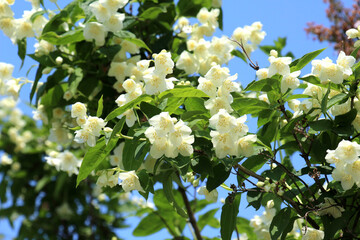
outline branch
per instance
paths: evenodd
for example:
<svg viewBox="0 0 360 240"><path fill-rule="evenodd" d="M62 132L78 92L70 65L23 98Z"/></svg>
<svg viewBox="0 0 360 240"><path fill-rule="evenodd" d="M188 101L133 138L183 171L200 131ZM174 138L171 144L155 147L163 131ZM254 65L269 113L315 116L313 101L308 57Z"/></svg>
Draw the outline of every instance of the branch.
<svg viewBox="0 0 360 240"><path fill-rule="evenodd" d="M202 240L202 237L199 229L197 225L196 219L195 219L193 211L192 211L190 203L186 194L185 190L179 186L178 190L181 194L185 204L189 218L189 220L194 230L197 240Z"/></svg>

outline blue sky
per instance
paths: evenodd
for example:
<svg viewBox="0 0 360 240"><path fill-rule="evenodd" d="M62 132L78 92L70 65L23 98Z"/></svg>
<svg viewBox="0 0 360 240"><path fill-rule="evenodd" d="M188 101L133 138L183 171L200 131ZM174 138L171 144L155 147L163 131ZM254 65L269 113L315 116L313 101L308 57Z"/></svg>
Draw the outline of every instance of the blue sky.
<svg viewBox="0 0 360 240"><path fill-rule="evenodd" d="M258 0L254 1L230 0L223 0L224 26L224 32L218 31L216 35L220 36L225 35L230 36L235 28L251 24L256 21L262 22L267 35L261 45L272 45L273 41L279 37L287 37L287 45L284 52L291 51L298 58L307 53L322 48L328 48L317 58L324 58L327 56L334 60L337 58L337 54L327 42L321 43L312 40L312 36L307 36L304 30L306 23L312 21L328 26L329 23L325 14L326 5L320 0L303 0L299 1L281 0ZM10 63L16 66L13 75L17 77L25 76L26 72L34 63L28 57L23 68L19 70L20 63L17 53L17 49L6 36L0 33L0 62L5 62ZM255 78L255 71L239 59L234 59L228 64L231 74L238 73L238 79L244 87ZM30 3L22 0L16 0L15 4L12 8L17 18L22 15L22 11L31 8ZM5 221L0 220L0 234L4 234L6 239L16 236L16 230L11 230ZM267 56L258 49L252 55L252 59L258 61L260 67L268 67ZM256 213L250 208L246 208L247 204L243 197L240 209L239 216L250 218ZM136 238L137 239L161 239L168 237L163 230L159 233L146 238ZM30 86L26 86L20 97L27 102L29 98L29 90ZM129 228L121 231L122 238L133 239L136 237L131 237ZM33 41L29 41L28 48L28 53L33 52ZM256 131L256 124L249 122L251 133ZM220 197L225 198L227 194L225 190L219 189ZM302 76L310 72L310 66L303 69ZM209 228L210 234L219 235L217 230L213 231ZM346 0L344 2L348 7L354 1ZM35 73L34 69L28 77L32 80ZM130 224L136 226L137 220L131 220ZM55 5L53 5L49 2L48 7L55 9ZM31 110L23 108L25 112L30 114ZM262 210L259 210L258 215L262 215ZM231 178L227 183L234 182ZM58 2L69 2L62 0ZM221 207L220 203L216 207Z"/></svg>

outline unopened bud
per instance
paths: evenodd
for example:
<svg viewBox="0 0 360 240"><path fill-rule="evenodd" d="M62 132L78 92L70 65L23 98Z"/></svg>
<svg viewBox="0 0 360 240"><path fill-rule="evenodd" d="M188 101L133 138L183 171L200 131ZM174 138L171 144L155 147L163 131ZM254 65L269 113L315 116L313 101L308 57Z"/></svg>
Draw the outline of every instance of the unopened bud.
<svg viewBox="0 0 360 240"><path fill-rule="evenodd" d="M50 73L52 69L51 67L47 67L42 70L42 74L44 74L45 75Z"/></svg>
<svg viewBox="0 0 360 240"><path fill-rule="evenodd" d="M260 181L258 182L257 182L256 186L260 188L264 186L265 184L265 183Z"/></svg>
<svg viewBox="0 0 360 240"><path fill-rule="evenodd" d="M273 200L269 200L267 203L267 206L266 207L270 209L274 207L274 201Z"/></svg>
<svg viewBox="0 0 360 240"><path fill-rule="evenodd" d="M63 60L63 58L59 56L55 59L56 64L58 65L62 64Z"/></svg>

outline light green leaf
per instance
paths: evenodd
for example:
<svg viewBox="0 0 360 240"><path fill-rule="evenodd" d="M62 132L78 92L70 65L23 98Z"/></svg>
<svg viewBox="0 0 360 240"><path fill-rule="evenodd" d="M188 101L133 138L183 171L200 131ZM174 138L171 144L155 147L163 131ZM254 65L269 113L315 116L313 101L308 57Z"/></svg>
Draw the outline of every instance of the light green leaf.
<svg viewBox="0 0 360 240"><path fill-rule="evenodd" d="M290 64L290 68L291 72L297 71L302 69L303 68L311 61L316 57L323 51L325 50L325 48L323 49L317 50L304 55L304 56L298 59L297 59Z"/></svg>
<svg viewBox="0 0 360 240"><path fill-rule="evenodd" d="M113 119L122 114L129 109L133 108L134 107L140 103L143 102L147 101L151 101L152 99L152 97L148 95L142 95L128 103L121 107L119 107L111 112L106 118L105 121L107 121L107 122Z"/></svg>
<svg viewBox="0 0 360 240"><path fill-rule="evenodd" d="M98 102L98 107L96 116L99 117L102 115L103 109L103 95L102 95Z"/></svg>
<svg viewBox="0 0 360 240"><path fill-rule="evenodd" d="M44 40L45 40L52 44L57 45L63 45L71 43L79 42L84 40L83 30L81 29L77 29L75 30L71 30L61 35L57 35L55 32L47 32L42 35L41 34L41 39Z"/></svg>
<svg viewBox="0 0 360 240"><path fill-rule="evenodd" d="M176 87L176 88L168 90L158 95L159 99L163 100L164 98L183 97L206 97L208 98L209 96L202 91L197 89L193 87Z"/></svg>
<svg viewBox="0 0 360 240"><path fill-rule="evenodd" d="M165 226L160 217L154 212L147 215L147 216L142 219L134 230L133 233L134 236L139 237L147 236L155 233L159 231L165 227Z"/></svg>

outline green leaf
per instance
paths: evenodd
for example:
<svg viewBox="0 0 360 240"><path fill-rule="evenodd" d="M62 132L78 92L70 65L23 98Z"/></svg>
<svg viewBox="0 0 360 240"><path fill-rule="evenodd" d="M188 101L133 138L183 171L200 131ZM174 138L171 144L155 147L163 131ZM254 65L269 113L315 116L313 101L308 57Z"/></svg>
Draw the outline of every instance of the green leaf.
<svg viewBox="0 0 360 240"><path fill-rule="evenodd" d="M356 118L357 112L356 108L349 111L349 112L342 115L339 115L335 117L335 124L343 126L351 125L353 121Z"/></svg>
<svg viewBox="0 0 360 240"><path fill-rule="evenodd" d="M20 68L21 69L24 63L25 58L26 54L27 42L26 38L24 38L20 40L17 40L18 50L18 55L22 61Z"/></svg>
<svg viewBox="0 0 360 240"><path fill-rule="evenodd" d="M306 54L302 57L298 59L297 59L290 64L290 68L291 72L297 71L302 69L303 68L311 61L316 57L322 52L326 49L325 48L323 49L317 50Z"/></svg>
<svg viewBox="0 0 360 240"><path fill-rule="evenodd" d="M197 111L206 112L207 114L208 110L205 108L204 103L204 99L195 97L186 98L186 99L184 103L185 108L187 112L190 111Z"/></svg>
<svg viewBox="0 0 360 240"><path fill-rule="evenodd" d="M328 87L327 91L324 96L321 102L321 110L324 115L326 115L327 110L327 106L328 98L330 91L330 85L328 85Z"/></svg>
<svg viewBox="0 0 360 240"><path fill-rule="evenodd" d="M257 114L261 111L267 109L269 109L269 104L264 101L260 100L256 98L235 98L232 104L231 105L234 110L241 116L247 114Z"/></svg>
<svg viewBox="0 0 360 240"><path fill-rule="evenodd" d="M134 236L139 237L147 236L155 233L163 229L165 226L158 214L157 214L154 212L152 212L142 219L134 230L133 233Z"/></svg>
<svg viewBox="0 0 360 240"><path fill-rule="evenodd" d="M234 195L236 196L231 195L226 198L225 203L222 208L220 224L221 226L221 238L224 240L230 240L236 225L236 221L239 210L240 201L241 199L241 194Z"/></svg>
<svg viewBox="0 0 360 240"><path fill-rule="evenodd" d="M253 206L257 211L261 206L261 202L262 198L263 195L262 192L258 191L259 190L255 188L254 191L248 191L247 194L247 200L249 204L249 206Z"/></svg>
<svg viewBox="0 0 360 240"><path fill-rule="evenodd" d="M85 155L79 170L79 173L77 177L77 186L78 186L80 182L86 178L95 168L99 166L101 162L105 159L116 145L118 141L118 138L114 138L115 135L119 132L120 132L124 124L125 120L125 118L124 118L119 121L118 127L114 128L111 136L110 139L106 145L106 143L105 138L102 138L97 141L96 145L88 150Z"/></svg>
<svg viewBox="0 0 360 240"><path fill-rule="evenodd" d="M37 85L39 81L42 76L42 72L44 68L44 66L40 64L38 68L36 73L35 78L33 85L31 89L30 96L30 102L31 104L32 100L37 88Z"/></svg>
<svg viewBox="0 0 360 240"><path fill-rule="evenodd" d="M45 176L43 177L38 181L36 186L35 188L35 192L37 192L41 191L44 187L44 186L51 181L51 177L49 176Z"/></svg>
<svg viewBox="0 0 360 240"><path fill-rule="evenodd" d="M332 121L328 119L322 119L318 120L309 122L309 126L316 131L322 131L331 130L333 126Z"/></svg>
<svg viewBox="0 0 360 240"><path fill-rule="evenodd" d="M71 95L75 96L78 89L78 87L83 78L83 70L80 68L76 68L74 72L69 76L68 85L69 83L69 91L73 94Z"/></svg>
<svg viewBox="0 0 360 240"><path fill-rule="evenodd" d="M247 59L244 53L243 53L238 50L233 50L231 53L232 55L238 57L244 61L246 63L247 63Z"/></svg>
<svg viewBox="0 0 360 240"><path fill-rule="evenodd" d="M100 53L101 53L105 55L106 55L107 59L111 61L112 61L114 57L121 49L121 45L113 45L109 46L105 46L101 47L98 49Z"/></svg>
<svg viewBox="0 0 360 240"><path fill-rule="evenodd" d="M127 151L123 151L123 164L125 169L123 169L129 171L133 170L137 170L140 167L143 162L145 157L149 150L150 146L146 141L139 143L139 138L134 136L134 139L131 140L126 138L124 148Z"/></svg>
<svg viewBox="0 0 360 240"><path fill-rule="evenodd" d="M360 51L360 46L357 47L357 48L353 50L353 51L350 55L354 57L356 60L359 49Z"/></svg>
<svg viewBox="0 0 360 240"><path fill-rule="evenodd" d="M102 115L103 109L103 95L102 95L98 102L98 107L96 116L99 117Z"/></svg>
<svg viewBox="0 0 360 240"><path fill-rule="evenodd" d="M161 14L167 12L166 8L163 6L159 7L152 7L148 8L138 16L141 18L144 19L154 20Z"/></svg>
<svg viewBox="0 0 360 240"><path fill-rule="evenodd" d="M165 91L158 95L158 98L162 100L166 98L181 97L204 97L208 97L206 98L210 97L202 91L197 89L193 87L176 87L176 88Z"/></svg>
<svg viewBox="0 0 360 240"><path fill-rule="evenodd" d="M83 30L81 29L77 29L75 30L71 30L61 35L59 35L54 32L47 32L42 35L41 34L41 39L47 41L52 44L57 45L64 45L77 42L80 42L84 40Z"/></svg>
<svg viewBox="0 0 360 240"><path fill-rule="evenodd" d="M212 227L216 228L220 227L220 223L219 222L214 216L218 210L219 209L214 209L210 210L204 214L199 216L199 219L197 223L198 226L200 231L207 225L211 226Z"/></svg>
<svg viewBox="0 0 360 240"><path fill-rule="evenodd" d="M168 171L165 175L163 181L163 190L165 195L171 206L173 206L173 207L179 215L185 218L188 218L187 212L181 207L180 206L175 200L173 193L172 174L173 173L172 171Z"/></svg>
<svg viewBox="0 0 360 240"><path fill-rule="evenodd" d="M140 39L134 38L123 38L126 40L133 43L139 47L147 49L150 53L152 53L151 49Z"/></svg>
<svg viewBox="0 0 360 240"><path fill-rule="evenodd" d="M253 240L257 239L257 237L255 233L254 234L254 230L250 225L250 221L248 219L241 217L237 217L236 226L239 233L243 234L245 233L248 237L248 238Z"/></svg>
<svg viewBox="0 0 360 240"><path fill-rule="evenodd" d="M327 103L327 109L328 109L337 104L338 103L345 101L348 99L348 95L344 93L340 93L336 95L330 99L329 100Z"/></svg>
<svg viewBox="0 0 360 240"><path fill-rule="evenodd" d="M147 117L149 119L156 115L160 114L162 112L161 109L160 109L153 105L149 103L145 102L141 102L140 105L140 109Z"/></svg>
<svg viewBox="0 0 360 240"><path fill-rule="evenodd" d="M122 31L119 31L113 34L116 36L122 39L132 39L137 37L131 32L124 30L120 30Z"/></svg>
<svg viewBox="0 0 360 240"><path fill-rule="evenodd" d="M279 86L279 80L275 78L265 78L267 79L255 80L248 84L244 91L262 91L266 92L270 91L275 88L273 87Z"/></svg>
<svg viewBox="0 0 360 240"><path fill-rule="evenodd" d="M179 0L179 2L177 4L176 8L178 16L192 17L196 17L196 16L202 7L205 7L209 9L212 5L212 4L211 0L194 0L190 1L186 0Z"/></svg>
<svg viewBox="0 0 360 240"><path fill-rule="evenodd" d="M129 109L133 108L134 107L140 103L143 102L152 100L152 97L148 95L142 95L128 103L121 107L119 107L111 112L106 118L105 121L107 121L107 122L113 119L122 114Z"/></svg>
<svg viewBox="0 0 360 240"><path fill-rule="evenodd" d="M228 171L226 171L224 164L220 163L213 167L213 170L214 176L210 176L207 181L206 186L207 190L210 192L215 189L219 186L228 178L230 174L230 170Z"/></svg>
<svg viewBox="0 0 360 240"><path fill-rule="evenodd" d="M33 24L34 22L38 16L42 16L44 14L48 12L45 10L40 10L42 11L38 11L32 14L31 18L30 16L30 20Z"/></svg>
<svg viewBox="0 0 360 240"><path fill-rule="evenodd" d="M287 207L279 211L275 216L272 221L269 229L270 231L271 239L273 240L277 240L281 235L281 239L285 239L287 233L291 231L292 230L294 221L298 218L291 208Z"/></svg>
<svg viewBox="0 0 360 240"><path fill-rule="evenodd" d="M178 110L180 106L184 103L185 98L173 97L175 98L169 98L167 99L167 103L165 109L162 111L166 112L169 112L170 115ZM199 97L198 99L200 99Z"/></svg>

